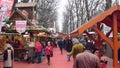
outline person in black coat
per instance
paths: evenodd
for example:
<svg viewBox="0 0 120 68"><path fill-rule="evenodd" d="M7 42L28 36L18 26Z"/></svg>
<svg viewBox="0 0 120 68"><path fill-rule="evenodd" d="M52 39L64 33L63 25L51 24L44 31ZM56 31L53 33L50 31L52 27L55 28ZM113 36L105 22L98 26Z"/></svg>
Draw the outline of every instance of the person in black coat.
<svg viewBox="0 0 120 68"><path fill-rule="evenodd" d="M58 42L59 47L61 52L61 54L63 54L64 42L61 38Z"/></svg>
<svg viewBox="0 0 120 68"><path fill-rule="evenodd" d="M67 39L66 41L67 43L66 44L66 48L67 52L71 52L73 44L71 39Z"/></svg>
<svg viewBox="0 0 120 68"><path fill-rule="evenodd" d="M73 44L71 39L70 38L66 40L66 50L68 53L71 52ZM70 61L70 56L67 56L67 60Z"/></svg>

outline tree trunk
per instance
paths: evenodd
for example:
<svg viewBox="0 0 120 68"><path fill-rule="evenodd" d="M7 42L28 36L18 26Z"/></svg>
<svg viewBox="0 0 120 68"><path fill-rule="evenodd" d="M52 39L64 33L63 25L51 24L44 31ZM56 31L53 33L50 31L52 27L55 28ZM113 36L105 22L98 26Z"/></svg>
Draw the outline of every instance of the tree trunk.
<svg viewBox="0 0 120 68"><path fill-rule="evenodd" d="M107 9L111 8L112 0L106 0L106 5L105 10L109 10Z"/></svg>

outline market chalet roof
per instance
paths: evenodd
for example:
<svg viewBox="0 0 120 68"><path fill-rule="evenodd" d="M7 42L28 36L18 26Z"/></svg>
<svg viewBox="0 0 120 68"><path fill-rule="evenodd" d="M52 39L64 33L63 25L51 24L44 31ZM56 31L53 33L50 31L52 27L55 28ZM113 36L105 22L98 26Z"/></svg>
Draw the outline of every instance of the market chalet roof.
<svg viewBox="0 0 120 68"><path fill-rule="evenodd" d="M70 33L70 35L76 36L80 35L86 30L89 28L90 28L96 24L99 23L103 23L108 26L111 27L113 27L113 15L116 14L117 16L117 20L118 24L117 22L118 26L118 32L120 32L120 5L116 5L118 6L114 6L108 10L101 14L96 17L95 17L86 23L81 26L77 29Z"/></svg>
<svg viewBox="0 0 120 68"><path fill-rule="evenodd" d="M18 7L16 8L21 7L34 7L38 4L32 2L28 3L24 3L20 2L21 3L16 3L15 7Z"/></svg>
<svg viewBox="0 0 120 68"><path fill-rule="evenodd" d="M49 33L47 29L43 27L37 27L39 26L36 27L33 23L32 25L32 21L28 20L30 19L28 18L23 14L22 15L22 11L18 9L15 9L12 13L8 20L3 21L6 22L7 22L9 25L12 21L14 26L12 26L14 27L10 29L6 32L10 33L12 30L12 32L16 32L15 27L14 29L15 25L15 20L27 20L27 26L26 30L30 32L34 32L35 31L40 32L44 32Z"/></svg>
<svg viewBox="0 0 120 68"><path fill-rule="evenodd" d="M27 20L27 24L29 25L33 25L29 19L23 14L22 15L22 11L18 9L15 9L10 16L8 21L5 22L13 21L16 22L14 20ZM20 18L21 18L22 19L20 19Z"/></svg>

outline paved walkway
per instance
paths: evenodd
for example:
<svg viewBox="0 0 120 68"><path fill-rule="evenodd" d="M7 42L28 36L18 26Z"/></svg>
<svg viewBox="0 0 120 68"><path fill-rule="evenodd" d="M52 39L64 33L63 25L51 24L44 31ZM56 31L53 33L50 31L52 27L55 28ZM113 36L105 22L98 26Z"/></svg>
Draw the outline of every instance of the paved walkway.
<svg viewBox="0 0 120 68"><path fill-rule="evenodd" d="M52 58L51 56L51 64L49 65L48 66L47 61L45 58L42 63L38 64L37 63L31 64L30 64L23 62L14 62L13 67L16 68L72 68L73 64L73 60L71 56L71 61L68 62L67 59L66 51L63 51L63 54L61 55L59 48L54 48L54 54ZM108 60L108 63L107 68L114 68L112 67L113 63L112 65L113 62L112 59L111 59L107 57L103 57ZM0 62L0 68L3 68L3 62Z"/></svg>

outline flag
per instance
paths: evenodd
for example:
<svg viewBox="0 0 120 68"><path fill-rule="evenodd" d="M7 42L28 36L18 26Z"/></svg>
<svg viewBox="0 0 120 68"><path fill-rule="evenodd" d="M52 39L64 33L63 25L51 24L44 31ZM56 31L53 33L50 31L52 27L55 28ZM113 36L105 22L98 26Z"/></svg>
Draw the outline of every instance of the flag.
<svg viewBox="0 0 120 68"><path fill-rule="evenodd" d="M6 19L9 18L10 14L11 14L12 8L14 1L15 0L0 0L0 31L1 33L1 28L4 23L2 22Z"/></svg>
<svg viewBox="0 0 120 68"><path fill-rule="evenodd" d="M0 0L0 5L1 9L0 10L3 11L4 11L3 16L5 15L6 16L10 16L12 9L12 5L13 7L14 0Z"/></svg>
<svg viewBox="0 0 120 68"><path fill-rule="evenodd" d="M2 17L0 15L0 31L1 33L2 23Z"/></svg>

